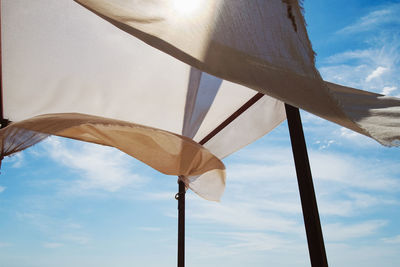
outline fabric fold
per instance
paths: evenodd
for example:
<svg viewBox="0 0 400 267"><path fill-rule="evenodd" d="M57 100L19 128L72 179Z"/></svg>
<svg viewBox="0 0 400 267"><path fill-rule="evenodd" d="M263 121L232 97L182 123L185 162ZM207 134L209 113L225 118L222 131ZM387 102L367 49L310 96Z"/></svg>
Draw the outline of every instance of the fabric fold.
<svg viewBox="0 0 400 267"><path fill-rule="evenodd" d="M332 83L328 82L324 82L338 101L338 103L343 111L354 123L358 125L360 129L359 133L372 137L383 145L388 146L400 146L400 99L370 92L360 90Z"/></svg>
<svg viewBox="0 0 400 267"><path fill-rule="evenodd" d="M240 84L331 121L352 130L370 137L385 145L399 145L399 134L392 128L399 124L400 112L400 99L395 98L369 97L367 102L364 91L347 90L339 93L336 87L323 81L314 64L315 58L308 36L303 15L299 2L295 0L286 1L278 0L263 1L251 0L238 1L226 0L203 0L201 6L179 11L174 9L175 1L154 0L152 5L146 5L145 0L139 0L122 5L119 0L75 0L114 25L154 47L198 69L226 80ZM353 110L356 105L358 111Z"/></svg>
<svg viewBox="0 0 400 267"><path fill-rule="evenodd" d="M189 138L163 130L123 121L76 113L61 113L59 114L47 114L14 123L0 130L1 152L1 156L7 156L27 148L41 141L49 135L54 135L89 142L114 147L130 155L164 174L188 177L187 187L192 188L191 176L200 179L204 174L209 183L220 188L210 191L207 185L194 185L195 192L201 196L211 200L220 200L225 184L225 166L220 160L205 148Z"/></svg>

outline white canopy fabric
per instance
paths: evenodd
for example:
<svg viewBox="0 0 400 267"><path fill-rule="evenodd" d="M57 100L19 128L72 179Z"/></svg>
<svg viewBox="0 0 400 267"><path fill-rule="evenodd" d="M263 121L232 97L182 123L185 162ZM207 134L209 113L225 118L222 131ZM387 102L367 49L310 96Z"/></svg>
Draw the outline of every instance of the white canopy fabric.
<svg viewBox="0 0 400 267"><path fill-rule="evenodd" d="M400 135L400 99L369 93L338 85L323 82L314 64L314 53L308 38L302 11L297 0L194 0L190 1L178 0L156 0L152 1L140 0L125 1L119 0L76 0L126 32L163 51L197 68L222 78L248 87L314 114L372 138L385 145L399 145Z"/></svg>
<svg viewBox="0 0 400 267"><path fill-rule="evenodd" d="M164 130L176 134L186 136L199 142L257 94L255 91L202 72L151 47L115 27L73 1L67 0L54 1L50 0L28 1L2 0L3 113L5 118L13 122L28 120L39 115L57 113L57 117L60 122L64 119L60 113L77 113L124 121ZM263 96L256 104L249 107L236 120L225 127L205 144L208 150L221 159L269 132L285 119L283 103L268 96ZM213 177L209 171L207 175L187 177L185 181L188 186L202 196L217 201L222 194L225 183L225 174L217 169ZM17 151L26 144L32 145L43 139L45 135L32 134L34 129L14 123L13 127L19 127L19 144L13 136L13 146L2 150L2 155L8 155ZM2 143L7 143L7 135L12 131L0 130ZM186 175L178 169L168 174ZM107 142L96 142L109 146ZM82 138L70 136L72 138L83 140Z"/></svg>
<svg viewBox="0 0 400 267"><path fill-rule="evenodd" d="M69 0L1 0L2 23L3 116L14 123L0 131L4 156L20 149L9 149L7 154L4 146L12 133L15 147L31 145L42 139L28 139L40 133L67 136L60 131L43 130L51 127L47 118L54 123L71 122L71 116L80 117L79 132L69 131L68 137L91 142L101 134L104 138L96 139L97 143L114 146L124 151L129 144L116 146L104 132L111 135L112 140L123 135L134 135L136 129L149 129L145 136L150 136L154 128L168 136L167 141L180 137L179 145L191 139L200 143L218 158L223 158L271 131L285 119L284 102L288 103L375 139L384 145L396 145L400 137L400 100L325 82L321 78L314 64L314 55L307 35L301 10L297 1L290 0L80 0L76 2ZM215 200L222 194L225 181L223 169L219 163L215 165L179 154L171 166L181 166L186 160L188 168L177 168L165 173L184 176L185 184L204 197ZM141 160L143 151L129 153ZM149 157L146 163L160 170ZM91 123L91 116L96 116L97 123ZM120 132L121 122L124 126L124 133ZM193 168L198 163L205 168ZM34 118L44 114L54 114Z"/></svg>

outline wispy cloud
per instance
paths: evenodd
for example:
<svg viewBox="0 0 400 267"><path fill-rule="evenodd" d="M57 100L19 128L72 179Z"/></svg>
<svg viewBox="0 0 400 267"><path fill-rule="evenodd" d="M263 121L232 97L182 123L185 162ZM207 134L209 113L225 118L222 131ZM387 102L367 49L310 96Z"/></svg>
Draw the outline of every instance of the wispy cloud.
<svg viewBox="0 0 400 267"><path fill-rule="evenodd" d="M91 242L91 238L85 231L81 225L77 223L68 221L63 217L50 216L46 211L37 211L33 212L16 212L16 216L19 220L29 224L35 227L35 229L39 230L41 234L39 235L43 238L49 238L55 241L50 242L44 242L42 245L47 248L54 248L63 246L68 244L68 243L76 245L87 245Z"/></svg>
<svg viewBox="0 0 400 267"><path fill-rule="evenodd" d="M24 160L24 154L20 152L19 152L4 158L3 161L13 168L21 168L23 166Z"/></svg>
<svg viewBox="0 0 400 267"><path fill-rule="evenodd" d="M363 50L349 51L342 52L325 59L321 59L321 66L319 69L324 79L330 81L349 86L380 93L384 92L384 88L392 88L391 93L395 93L399 86L400 82L398 75L400 69L399 65L400 61L400 34L398 35L386 36L382 36L382 39L378 39L371 43L368 48Z"/></svg>
<svg viewBox="0 0 400 267"><path fill-rule="evenodd" d="M265 147L264 148L243 149L228 165L227 189L221 203L210 203L194 197L189 199L190 203L187 216L188 222L223 226L225 230L236 229L226 248L242 248L251 251L274 249L283 244L293 245L293 235L300 237L304 235L304 229L301 212L301 207L291 152L288 147ZM397 162L378 164L373 158L354 156L338 152L310 150L310 157L320 211L326 222L322 227L326 232L327 240L337 242L372 236L382 230L388 222L384 220L368 220L355 222L351 219L363 214L368 214L371 208L384 207L388 205L400 205L394 196L400 191L400 182L397 178ZM255 238L254 232L265 234L260 239ZM344 217L347 220L339 223L331 222ZM273 243L269 245L264 244L268 238ZM291 239L287 239L286 235L291 235Z"/></svg>
<svg viewBox="0 0 400 267"><path fill-rule="evenodd" d="M95 189L99 189L111 192L115 192L123 188L130 186L138 187L142 185L147 179L132 172L132 159L121 152L115 149L107 147L80 142L73 145L68 144L64 141L58 138L47 138L45 147L51 158L56 162L76 172L80 178L77 182L79 189L84 190Z"/></svg>
<svg viewBox="0 0 400 267"><path fill-rule="evenodd" d="M368 221L356 224L346 225L342 223L328 224L323 227L324 231L324 235L326 238L327 242L338 241L343 241L368 236L377 232L379 229L387 224L387 222L382 220L375 220L373 221Z"/></svg>
<svg viewBox="0 0 400 267"><path fill-rule="evenodd" d="M367 31L376 30L376 28L383 26L387 24L394 24L392 23L400 24L400 18L398 15L400 11L400 3L394 3L388 5L382 6L372 11L366 15L360 18L352 24L340 30L339 33L344 34L348 34Z"/></svg>
<svg viewBox="0 0 400 267"><path fill-rule="evenodd" d="M371 74L367 76L366 81L367 82L368 82L375 78L379 77L385 72L389 69L381 66L378 66Z"/></svg>
<svg viewBox="0 0 400 267"><path fill-rule="evenodd" d="M295 219L285 217L277 212L268 212L263 210L260 206L256 206L248 201L247 203L231 202L219 205L215 205L204 202L195 203L194 211L189 213L188 219L195 221L200 221L210 223L224 225L227 227L233 227L245 230L261 230L284 233L296 233L301 232L301 227Z"/></svg>
<svg viewBox="0 0 400 267"><path fill-rule="evenodd" d="M373 242L369 244L365 244L364 242L355 242L355 244L343 243L336 242L328 244L329 248L328 252L330 256L329 257L329 262L331 266L355 266L372 267L385 265L386 266L396 266L400 259L398 251L398 247L383 245L377 240L377 242ZM387 258L390 261L386 261Z"/></svg>
<svg viewBox="0 0 400 267"><path fill-rule="evenodd" d="M228 247L232 249L256 251L267 251L280 248L287 246L291 242L289 242L281 237L277 236L270 235L262 232L228 232L226 233L221 233L218 235L223 235L226 237L228 237L234 241L232 245L231 243Z"/></svg>
<svg viewBox="0 0 400 267"><path fill-rule="evenodd" d="M395 95L399 94L400 81L398 74L400 71L400 18L398 15L400 11L400 3L396 3L377 7L369 13L359 19L352 24L340 30L339 33L352 39L356 33L365 47L361 49L349 49L320 60L320 71L325 80L327 80L345 85L379 93Z"/></svg>
<svg viewBox="0 0 400 267"><path fill-rule="evenodd" d="M388 167L388 163L384 164L373 160L375 159L355 157L340 153L322 153L318 151L310 151L310 157L315 178L324 180L327 182L333 182L337 184L345 185L349 188L354 188L365 189L374 191L389 192L396 192L400 191L400 181L396 178L397 172L395 167L397 163L394 162L392 167Z"/></svg>
<svg viewBox="0 0 400 267"><path fill-rule="evenodd" d="M198 252L196 256L200 258L221 257L227 258L225 257L234 256L237 260L241 255L248 256L254 252L269 253L269 252L276 253L282 250L286 251L291 250L297 246L302 247L304 246L295 243L299 240L288 240L284 237L280 235L269 234L261 231L244 232L224 231L222 232L216 232L202 233L206 236L216 236L218 241L215 243L210 240L205 240L203 241L199 239L188 238L188 244L191 250Z"/></svg>
<svg viewBox="0 0 400 267"><path fill-rule="evenodd" d="M387 86L385 87L384 87L381 93L385 95L391 95L392 93L393 92L399 89L395 86Z"/></svg>
<svg viewBox="0 0 400 267"><path fill-rule="evenodd" d="M4 192L6 188L7 187L1 186L0 187L0 193Z"/></svg>

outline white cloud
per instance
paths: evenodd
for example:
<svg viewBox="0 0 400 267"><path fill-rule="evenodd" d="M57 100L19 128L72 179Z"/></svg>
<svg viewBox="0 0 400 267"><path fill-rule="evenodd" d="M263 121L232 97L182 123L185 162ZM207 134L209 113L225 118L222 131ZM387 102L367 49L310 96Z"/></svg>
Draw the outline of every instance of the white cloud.
<svg viewBox="0 0 400 267"><path fill-rule="evenodd" d="M232 227L244 230L262 230L283 233L295 233L302 232L302 227L296 219L294 219L282 216L279 212L269 212L262 209L262 203L258 203L257 207L253 201L249 200L245 203L235 202L230 201L225 204L216 205L213 203L208 203L203 200L200 202L192 203L192 211L188 212L188 219L195 221L199 221L222 225L226 227Z"/></svg>
<svg viewBox="0 0 400 267"><path fill-rule="evenodd" d="M19 168L23 166L24 160L24 156L23 152L18 152L16 153L11 155L4 158L4 163L8 164L13 168Z"/></svg>
<svg viewBox="0 0 400 267"><path fill-rule="evenodd" d="M81 142L77 142L72 145L66 141L52 137L45 140L45 146L51 158L55 161L75 171L82 178L78 182L79 188L84 190L91 189L99 189L111 192L117 191L128 186L141 186L146 179L131 172L133 159L118 150L108 147L85 143Z"/></svg>
<svg viewBox="0 0 400 267"><path fill-rule="evenodd" d="M338 132L334 133L335 134L337 139L337 143L340 143L342 147L343 146L350 146L355 148L356 147L359 149L367 148L380 147L381 145L373 139L358 133L343 127L340 127Z"/></svg>
<svg viewBox="0 0 400 267"><path fill-rule="evenodd" d="M360 189L365 189L373 191L390 192L396 192L400 191L400 181L396 177L396 173L392 175L393 170L396 170L396 163L390 163L394 166L388 166L389 163L382 164L381 162L376 162L374 159L358 157L353 157L349 155L338 153L324 153L316 151L310 151L310 161L315 179L323 179L330 184L332 182L341 186L345 185L347 188Z"/></svg>
<svg viewBox="0 0 400 267"><path fill-rule="evenodd" d="M346 225L342 223L329 224L323 225L324 234L325 239L326 237L327 242L338 241L342 241L368 236L377 232L381 228L387 224L387 222L382 220L374 220L372 221L368 221L356 224Z"/></svg>
<svg viewBox="0 0 400 267"><path fill-rule="evenodd" d="M346 138L353 139L358 137L362 134L360 134L356 132L343 127L340 130L340 135Z"/></svg>
<svg viewBox="0 0 400 267"><path fill-rule="evenodd" d="M232 158L232 162L226 162L228 171L227 182L227 189L221 203L210 203L189 194L187 217L188 223L203 224L224 227L227 231L234 229L240 234L232 247L241 247L245 250L272 249L289 240L286 235L290 236L305 237L301 207L291 151L288 147L278 147L264 146L262 150L257 146L252 149L245 149ZM347 155L346 153L333 153L328 150L321 151L315 150L310 150L310 159L316 190L320 213L324 218L323 230L327 229L328 241L352 240L357 238L370 236L378 232L386 225L386 221L371 220L355 223L350 219L370 212L372 208L383 208L387 205L398 205L394 195L400 191L400 181L396 179L397 162L378 163L374 158ZM280 239L269 247L261 244L267 240L251 240L252 234L246 235L250 231L261 232L265 234L265 239L276 237ZM340 223L331 223L344 216L347 220ZM239 237L250 240L242 242Z"/></svg>
<svg viewBox="0 0 400 267"><path fill-rule="evenodd" d="M291 242L289 242L281 237L277 236L270 235L262 232L229 232L225 233L221 233L218 235L223 235L233 240L234 242L227 246L232 249L256 251L267 251L282 248L287 246Z"/></svg>
<svg viewBox="0 0 400 267"><path fill-rule="evenodd" d="M7 187L1 186L0 187L0 193L4 192L4 191L6 188Z"/></svg>
<svg viewBox="0 0 400 267"><path fill-rule="evenodd" d="M396 86L385 86L382 91L381 93L384 95L390 95L390 94L398 89Z"/></svg>
<svg viewBox="0 0 400 267"><path fill-rule="evenodd" d="M375 78L379 77L384 73L389 70L387 69L389 68L381 67L383 66L378 66L371 74L367 76L366 81L367 82L368 82Z"/></svg>
<svg viewBox="0 0 400 267"><path fill-rule="evenodd" d="M394 198L390 196L385 196L385 194L362 193L355 190L347 189L343 189L343 186L337 185L329 185L330 192L327 192L325 188L326 184L319 187L320 195L319 193L318 203L320 208L320 212L323 216L340 217L345 217L349 218L353 216L356 216L361 213L368 213L369 209L377 207L383 207L387 205L399 205L400 203ZM343 192L337 192L341 190Z"/></svg>
<svg viewBox="0 0 400 267"><path fill-rule="evenodd" d="M319 118L309 113L303 112L302 117L304 131L307 138L307 143L310 148L322 150L327 150L336 149L340 147L345 147L349 146L353 147L357 147L361 149L365 149L367 147L376 147L380 146L376 141L370 138L338 125L332 122L325 120Z"/></svg>
<svg viewBox="0 0 400 267"><path fill-rule="evenodd" d="M85 246L91 244L92 238L84 231L84 227L80 224L75 222L68 221L65 216L56 216L53 214L49 215L48 206L46 210L35 210L35 212L16 212L16 216L21 222L30 224L40 231L40 236L45 238L49 238L56 241L54 242L46 242L42 243L43 247L48 248L56 248L70 244L80 245Z"/></svg>
<svg viewBox="0 0 400 267"><path fill-rule="evenodd" d="M353 156L346 153L335 152L337 153L309 149L310 162L314 177L317 179L321 179L327 182L331 181L355 188L360 188L385 192L390 191L396 192L400 190L400 182L397 178L397 162L387 162L383 163L378 161L374 158L370 158L366 154L363 158L359 155ZM228 188L231 182L247 185L252 190L256 189L260 190L264 184L269 186L262 190L264 194L272 194L276 190L292 193L297 191L297 184L290 185L295 175L295 171L292 153L290 147L273 147L269 146L262 149L245 149L240 152L240 160L234 163L227 163L228 177ZM243 192L247 192L247 187ZM334 143L329 140L328 143Z"/></svg>
<svg viewBox="0 0 400 267"><path fill-rule="evenodd" d="M400 4L395 3L388 5L379 7L378 9L372 11L366 15L360 18L354 23L340 30L339 33L344 34L351 34L368 31L375 30L377 27L384 26L389 23L400 23L400 18L398 15L400 11Z"/></svg>
<svg viewBox="0 0 400 267"><path fill-rule="evenodd" d="M357 242L355 244L335 243L326 243L327 251L328 256L329 254L329 262L331 266L361 266L365 267L388 266L396 266L400 260L400 256L398 252L398 248L390 246L383 246L377 242L372 242L368 244Z"/></svg>
<svg viewBox="0 0 400 267"><path fill-rule="evenodd" d="M306 266L310 264L308 258L307 245L305 240L287 240L278 236L267 234L263 232L231 232L220 232L204 233L208 237L215 237L203 240L188 238L187 243L188 265L196 267L207 266L213 267L222 266L264 266L267 261L269 266Z"/></svg>
<svg viewBox="0 0 400 267"><path fill-rule="evenodd" d="M325 80L338 83L344 85L374 92L379 93L386 87L399 87L400 83L398 75L400 68L400 47L399 43L400 35L396 33L390 34L386 33L381 39L375 39L369 43L367 48L363 50L348 51L344 51L324 59L320 59L320 65L319 70L322 76Z"/></svg>
<svg viewBox="0 0 400 267"><path fill-rule="evenodd" d="M363 49L359 49L360 45L356 45L358 49L350 48L330 56L324 59L317 58L321 66L319 69L323 78L326 80L339 83L345 85L379 93L389 90L393 87L392 93L396 94L395 92L400 85L400 81L398 74L400 71L400 27L400 18L398 14L400 11L400 3L381 6L377 8L355 22L339 31L339 33L346 34L340 37L348 38L347 42L354 39L354 34L359 33L358 37L363 43Z"/></svg>

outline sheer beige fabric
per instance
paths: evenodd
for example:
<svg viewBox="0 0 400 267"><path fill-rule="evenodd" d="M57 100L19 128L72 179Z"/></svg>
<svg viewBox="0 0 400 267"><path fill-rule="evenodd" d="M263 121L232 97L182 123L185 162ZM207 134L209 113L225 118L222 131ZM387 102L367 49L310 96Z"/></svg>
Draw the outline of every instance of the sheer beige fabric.
<svg viewBox="0 0 400 267"><path fill-rule="evenodd" d="M189 138L161 130L132 123L75 113L67 114L49 114L40 116L14 123L0 131L2 154L6 156L26 148L41 140L49 135L54 135L115 147L161 172L165 174L182 176L188 187L192 187L191 182L195 183L195 192L204 197L211 200L219 200L225 184L225 168L223 163L206 149ZM204 180L209 182L200 187L196 185ZM210 186L215 188L207 190Z"/></svg>
<svg viewBox="0 0 400 267"><path fill-rule="evenodd" d="M78 113L143 125L167 131L176 136L182 135L199 142L241 107L259 91L266 94L235 120L203 145L219 158L225 157L267 133L285 119L284 102L291 104L375 139L384 145L397 145L400 137L400 100L386 97L322 81L314 65L314 56L298 2L294 0L135 0L128 1L117 0L1 0L2 23L3 103L4 117L16 123L2 131L3 155L23 149L54 133L42 128L17 127L18 123L39 115L57 113ZM82 120L82 125L62 130L63 136L94 142L103 134L108 137L99 143L114 146L146 162L152 158L143 149L138 152L131 151L117 140L127 144L137 141L125 139L136 134L139 128L102 123L89 126ZM217 199L223 191L224 181L220 173L201 167L200 173L192 164L181 166L182 153L170 162L175 174L186 174L185 182L196 192L211 199ZM170 141L171 151L183 153L180 142ZM149 138L159 138L158 131L149 131ZM164 146L159 147L161 155L167 153ZM62 115L57 123L70 120ZM13 143L18 145L8 149Z"/></svg>
<svg viewBox="0 0 400 267"><path fill-rule="evenodd" d="M2 9L4 112L5 118L14 121L24 120L41 114L74 112L133 122L187 136L197 141L201 140L234 112L255 95L255 91L240 85L204 73L149 46L127 34L71 0L39 0L35 1L21 0L2 0ZM270 111L266 114L252 108L245 112L254 119L247 120L248 129L239 129L247 133L254 125L254 135L237 135L239 126L225 128L224 132L229 135L236 135L234 150L231 146L218 147L219 154L228 155L268 132L276 126L275 121L282 121L285 117L282 102L270 98L277 110L264 107ZM207 142L206 147L214 154L214 147ZM224 135L219 134L219 138L224 139Z"/></svg>
<svg viewBox="0 0 400 267"><path fill-rule="evenodd" d="M200 141L257 93L248 88L205 73L178 60L158 50L127 34L71 0L1 0L2 24L4 117L15 122L28 119L42 114L63 113L80 113L127 121L165 130ZM283 103L266 95L255 106L250 108L237 119L245 123L231 123L204 145L208 150L222 158L239 149L270 131L285 118ZM27 148L30 144L36 143L36 139L29 141L24 136L31 133L33 138L44 139L47 135L36 132L17 131L12 136L25 140ZM223 184L217 176L215 184L220 186L212 189L220 195L223 190ZM204 186L206 181L196 178L197 186ZM196 191L210 190L210 186L205 188Z"/></svg>
<svg viewBox="0 0 400 267"><path fill-rule="evenodd" d="M282 101L301 108L321 117L373 138L385 145L397 145L400 138L400 133L396 128L400 127L400 100L395 98L376 97L367 99L369 104L365 104L365 92L341 86L341 93L336 92L337 87L324 83L314 65L314 55L307 35L304 20L297 0L271 0L267 1L247 0L204 0L200 1L156 0L151 2L144 0L127 1L113 0L75 0L128 33L161 50L197 68L217 76L252 88ZM389 115L385 110L390 110Z"/></svg>

